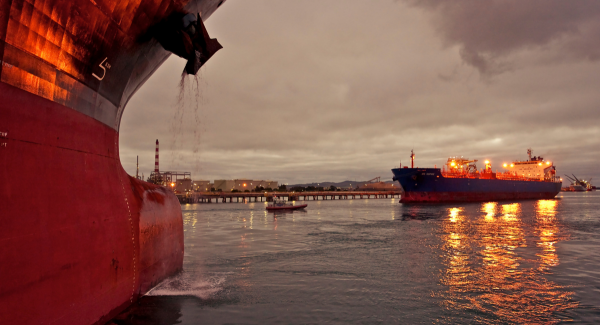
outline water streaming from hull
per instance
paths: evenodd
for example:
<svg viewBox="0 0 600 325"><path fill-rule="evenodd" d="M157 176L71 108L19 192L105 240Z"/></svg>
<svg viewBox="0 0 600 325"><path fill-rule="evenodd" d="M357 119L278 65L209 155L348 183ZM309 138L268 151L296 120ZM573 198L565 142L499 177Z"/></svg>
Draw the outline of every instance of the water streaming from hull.
<svg viewBox="0 0 600 325"><path fill-rule="evenodd" d="M197 176L201 172L200 155L200 151L202 136L205 130L204 125L205 117L202 112L201 107L205 104L204 89L207 85L202 76L201 70L195 75L190 75L182 72L178 87L178 94L173 109L173 115L169 126L170 140L170 169L190 168L187 166L192 166L192 174Z"/></svg>

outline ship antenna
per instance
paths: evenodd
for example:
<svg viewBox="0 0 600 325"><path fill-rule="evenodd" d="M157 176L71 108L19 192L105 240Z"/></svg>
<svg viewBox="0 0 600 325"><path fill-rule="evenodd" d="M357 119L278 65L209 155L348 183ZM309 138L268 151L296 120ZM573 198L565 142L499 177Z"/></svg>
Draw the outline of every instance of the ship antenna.
<svg viewBox="0 0 600 325"><path fill-rule="evenodd" d="M139 179L139 156L136 156L136 179Z"/></svg>
<svg viewBox="0 0 600 325"><path fill-rule="evenodd" d="M527 152L529 157L529 161L531 161L532 149L530 148L528 148Z"/></svg>

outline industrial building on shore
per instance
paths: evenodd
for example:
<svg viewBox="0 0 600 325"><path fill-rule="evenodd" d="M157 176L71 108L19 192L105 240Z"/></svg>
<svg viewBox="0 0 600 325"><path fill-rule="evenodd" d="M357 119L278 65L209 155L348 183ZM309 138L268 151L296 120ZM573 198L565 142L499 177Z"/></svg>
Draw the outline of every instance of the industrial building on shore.
<svg viewBox="0 0 600 325"><path fill-rule="evenodd" d="M232 180L214 180L213 186L216 190L227 191L231 191L236 190L241 191L250 190L250 191L258 187L261 187L265 189L269 188L274 189L278 188L278 181L264 180L238 179Z"/></svg>
<svg viewBox="0 0 600 325"><path fill-rule="evenodd" d="M247 190L252 191L257 188L270 189L274 189L278 188L278 181L264 180L241 179L227 180L215 180L212 183L207 180L193 180L189 178L184 179L179 179L173 182L170 187L176 192L182 193L191 191L198 192L208 192L213 189L217 191L229 192L237 190L238 191L243 192Z"/></svg>
<svg viewBox="0 0 600 325"><path fill-rule="evenodd" d="M278 188L278 182L269 180L233 179L235 180L216 180L212 183L207 180L192 180L191 176L191 172L171 171L160 171L159 166L159 141L157 138L155 150L155 169L147 180L149 182L166 187L177 193L194 192L209 192L213 190L226 192L237 191L243 192L246 191L252 191L257 188L268 189L274 189ZM139 177L139 159L136 174L136 179L144 179Z"/></svg>

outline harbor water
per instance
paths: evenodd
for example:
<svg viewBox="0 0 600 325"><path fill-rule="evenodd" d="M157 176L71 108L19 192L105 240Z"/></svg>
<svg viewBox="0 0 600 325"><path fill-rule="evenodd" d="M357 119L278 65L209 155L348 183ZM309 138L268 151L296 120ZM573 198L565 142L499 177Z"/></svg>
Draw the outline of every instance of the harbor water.
<svg viewBox="0 0 600 325"><path fill-rule="evenodd" d="M396 199L309 201L307 210L273 214L265 211L266 203L210 204L182 205L185 234L185 253L183 271L162 283L112 322L119 324L310 324L319 323L342 324L390 324L473 323L494 324L517 323L599 323L600 318L600 192L560 193L555 200L415 205L400 205Z"/></svg>

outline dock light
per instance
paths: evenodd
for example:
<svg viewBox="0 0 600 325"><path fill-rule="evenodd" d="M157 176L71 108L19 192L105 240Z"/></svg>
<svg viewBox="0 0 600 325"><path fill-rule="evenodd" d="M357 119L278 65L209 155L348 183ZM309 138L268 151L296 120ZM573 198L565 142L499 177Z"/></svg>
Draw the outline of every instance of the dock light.
<svg viewBox="0 0 600 325"><path fill-rule="evenodd" d="M451 166L455 166L455 162L451 162Z"/></svg>
<svg viewBox="0 0 600 325"><path fill-rule="evenodd" d="M514 164L511 164L510 167L514 167Z"/></svg>
<svg viewBox="0 0 600 325"><path fill-rule="evenodd" d="M487 160L485 162L486 166L488 164L490 164L490 162L491 161Z"/></svg>
<svg viewBox="0 0 600 325"><path fill-rule="evenodd" d="M545 163L548 165L551 163L548 161Z"/></svg>
<svg viewBox="0 0 600 325"><path fill-rule="evenodd" d="M175 185L175 183L171 183L171 186L174 187Z"/></svg>
<svg viewBox="0 0 600 325"><path fill-rule="evenodd" d="M541 166L542 166L542 165L541 161L538 165Z"/></svg>
<svg viewBox="0 0 600 325"><path fill-rule="evenodd" d="M505 167L506 169L507 165L506 162L505 164L504 162L503 167Z"/></svg>

